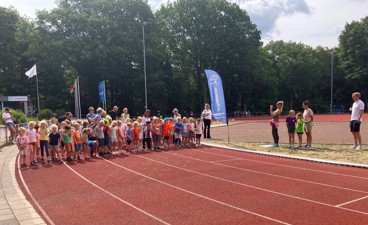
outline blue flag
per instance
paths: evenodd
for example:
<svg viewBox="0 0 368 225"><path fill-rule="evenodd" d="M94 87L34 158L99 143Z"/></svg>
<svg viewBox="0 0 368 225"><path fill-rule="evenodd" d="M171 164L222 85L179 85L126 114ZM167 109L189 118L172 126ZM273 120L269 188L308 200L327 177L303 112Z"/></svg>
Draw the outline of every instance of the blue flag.
<svg viewBox="0 0 368 225"><path fill-rule="evenodd" d="M100 83L99 81L98 88L99 92L99 96L100 102L104 102L105 100L105 81L101 81Z"/></svg>
<svg viewBox="0 0 368 225"><path fill-rule="evenodd" d="M226 106L224 96L222 81L220 75L216 72L212 70L205 70L205 73L208 81L208 85L210 93L212 110L212 114L215 119L223 122L224 123L228 124L226 109Z"/></svg>

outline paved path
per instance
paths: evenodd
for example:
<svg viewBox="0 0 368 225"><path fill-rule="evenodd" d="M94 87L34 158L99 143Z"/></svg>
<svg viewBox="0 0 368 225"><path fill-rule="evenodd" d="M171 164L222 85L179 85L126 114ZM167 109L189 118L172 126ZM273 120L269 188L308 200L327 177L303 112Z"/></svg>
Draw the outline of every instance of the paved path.
<svg viewBox="0 0 368 225"><path fill-rule="evenodd" d="M18 153L16 146L9 146L4 148L0 149L0 212L0 225L31 225L46 224L33 207L24 195L17 182L15 174L17 172L15 169L16 157Z"/></svg>

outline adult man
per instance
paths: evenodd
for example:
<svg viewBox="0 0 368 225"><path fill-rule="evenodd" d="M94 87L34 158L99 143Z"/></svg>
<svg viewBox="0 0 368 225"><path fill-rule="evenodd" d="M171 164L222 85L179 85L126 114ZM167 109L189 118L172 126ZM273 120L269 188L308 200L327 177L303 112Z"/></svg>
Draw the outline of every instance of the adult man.
<svg viewBox="0 0 368 225"><path fill-rule="evenodd" d="M87 121L88 119L89 124L91 124L95 122L96 113L95 115L94 110L94 108L93 107L89 107L89 112L86 116Z"/></svg>
<svg viewBox="0 0 368 225"><path fill-rule="evenodd" d="M60 123L64 121L67 120L71 121L73 116L71 112L67 112L65 115L65 116L60 117L58 120L59 124Z"/></svg>
<svg viewBox="0 0 368 225"><path fill-rule="evenodd" d="M361 143L362 143L360 131L360 126L362 121L362 117L364 113L364 106L365 108L364 102L360 100L361 95L359 92L355 92L352 94L352 98L354 101L353 105L351 109L351 115L350 128L354 138L354 144L351 148L358 150L362 150L362 146Z"/></svg>
<svg viewBox="0 0 368 225"><path fill-rule="evenodd" d="M9 130L10 131L10 135L9 139L10 141L14 141L14 138L16 133L14 121L13 119L14 119L11 113L9 108L7 107L4 109L4 113L2 115L2 119L4 123Z"/></svg>
<svg viewBox="0 0 368 225"><path fill-rule="evenodd" d="M118 111L118 107L116 106L114 106L113 109L108 112L109 115L111 116L112 120L118 120L119 118Z"/></svg>

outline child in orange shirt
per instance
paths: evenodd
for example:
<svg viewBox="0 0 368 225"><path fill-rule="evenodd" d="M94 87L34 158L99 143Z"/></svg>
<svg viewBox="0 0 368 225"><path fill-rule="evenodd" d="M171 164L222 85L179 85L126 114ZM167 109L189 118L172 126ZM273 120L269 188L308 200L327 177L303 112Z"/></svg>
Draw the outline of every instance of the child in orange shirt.
<svg viewBox="0 0 368 225"><path fill-rule="evenodd" d="M81 160L80 155L81 155L82 145L83 139L82 141L80 130L80 124L76 122L76 123L73 124L74 128L74 132L73 130L72 134L74 146L74 160L76 161ZM85 154L83 159L84 160L85 158Z"/></svg>
<svg viewBox="0 0 368 225"><path fill-rule="evenodd" d="M137 149L138 152L140 150L138 146L139 138L139 124L136 120L134 123L133 121L133 126L132 130L133 134L133 148Z"/></svg>
<svg viewBox="0 0 368 225"><path fill-rule="evenodd" d="M169 124L169 118L165 117L163 121L164 121L162 125L161 124L162 129L163 145L163 147L168 149L169 147L170 132L170 128L172 128L172 126L173 125Z"/></svg>

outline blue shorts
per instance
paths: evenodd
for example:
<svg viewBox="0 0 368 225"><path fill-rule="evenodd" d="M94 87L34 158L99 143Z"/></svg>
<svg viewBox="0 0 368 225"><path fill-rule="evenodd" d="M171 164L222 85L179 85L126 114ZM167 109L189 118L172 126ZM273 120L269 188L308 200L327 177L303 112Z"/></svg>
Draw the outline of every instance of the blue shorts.
<svg viewBox="0 0 368 225"><path fill-rule="evenodd" d="M88 143L88 147L92 148L93 146L94 140L89 140Z"/></svg>
<svg viewBox="0 0 368 225"><path fill-rule="evenodd" d="M15 127L15 124L12 122L8 122L6 123L6 127L9 127L7 128L11 127Z"/></svg>
<svg viewBox="0 0 368 225"><path fill-rule="evenodd" d="M75 151L80 151L82 149L82 145L80 144L76 144L74 145Z"/></svg>

